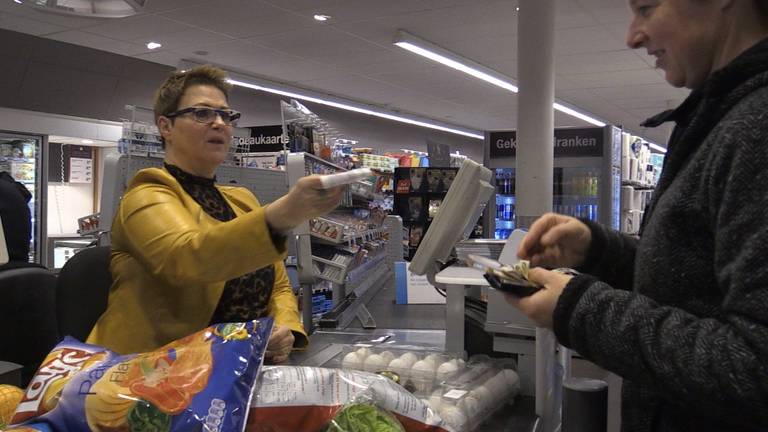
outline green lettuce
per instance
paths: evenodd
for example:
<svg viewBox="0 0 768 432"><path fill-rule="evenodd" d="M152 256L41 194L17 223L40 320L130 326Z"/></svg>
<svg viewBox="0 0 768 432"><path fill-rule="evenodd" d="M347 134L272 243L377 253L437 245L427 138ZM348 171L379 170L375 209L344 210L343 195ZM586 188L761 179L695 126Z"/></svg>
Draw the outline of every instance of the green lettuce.
<svg viewBox="0 0 768 432"><path fill-rule="evenodd" d="M359 403L361 404L352 404L345 407L336 414L332 420L326 432L405 432L405 430L398 420L391 414L373 405Z"/></svg>

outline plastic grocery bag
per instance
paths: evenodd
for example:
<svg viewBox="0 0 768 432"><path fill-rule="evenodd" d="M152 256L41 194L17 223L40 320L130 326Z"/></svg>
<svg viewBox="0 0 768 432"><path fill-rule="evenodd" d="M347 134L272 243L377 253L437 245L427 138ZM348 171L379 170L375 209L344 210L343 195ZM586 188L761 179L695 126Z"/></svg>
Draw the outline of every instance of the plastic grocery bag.
<svg viewBox="0 0 768 432"><path fill-rule="evenodd" d="M332 421L344 406L359 406L362 400L392 414L408 432L454 432L428 405L396 383L380 375L352 370L319 368L314 367L271 366L263 369L251 407L246 432L289 432L304 431L313 432L322 431L345 432L345 429L333 429ZM363 415L375 416L372 411ZM392 432L388 428L381 431Z"/></svg>
<svg viewBox="0 0 768 432"><path fill-rule="evenodd" d="M217 324L166 345L152 352L120 356L101 347L82 343L67 337L51 351L35 374L13 416L9 430L43 431L42 423L57 431L148 431L157 432L208 431L242 431L245 426L255 381L258 376L273 323L270 317L249 322Z"/></svg>

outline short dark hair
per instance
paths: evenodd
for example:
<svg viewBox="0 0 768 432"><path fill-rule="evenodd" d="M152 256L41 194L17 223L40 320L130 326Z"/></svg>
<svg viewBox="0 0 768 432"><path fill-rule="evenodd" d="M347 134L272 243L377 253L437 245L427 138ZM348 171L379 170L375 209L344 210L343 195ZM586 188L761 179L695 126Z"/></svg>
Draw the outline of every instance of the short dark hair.
<svg viewBox="0 0 768 432"><path fill-rule="evenodd" d="M154 115L156 124L160 116L164 116L178 110L180 100L188 88L195 85L208 85L216 87L223 92L226 99L228 100L228 94L232 87L227 81L227 75L225 71L217 67L210 65L202 65L188 70L173 72L158 89L155 95L154 104Z"/></svg>
<svg viewBox="0 0 768 432"><path fill-rule="evenodd" d="M764 20L768 19L768 0L755 0L755 3L757 8L763 19Z"/></svg>

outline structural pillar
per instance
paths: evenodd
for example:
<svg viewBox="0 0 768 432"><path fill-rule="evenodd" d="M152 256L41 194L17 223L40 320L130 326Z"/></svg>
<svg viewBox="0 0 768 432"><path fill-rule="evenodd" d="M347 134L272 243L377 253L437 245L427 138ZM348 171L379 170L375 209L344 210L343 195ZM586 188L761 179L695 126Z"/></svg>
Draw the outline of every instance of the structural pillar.
<svg viewBox="0 0 768 432"><path fill-rule="evenodd" d="M520 0L518 20L518 106L516 162L516 226L522 228L529 228L536 218L552 210L554 111L554 22L555 0ZM540 419L540 431L553 432L559 426L562 389L562 377L556 355L557 342L553 332L537 327L536 336L536 412Z"/></svg>

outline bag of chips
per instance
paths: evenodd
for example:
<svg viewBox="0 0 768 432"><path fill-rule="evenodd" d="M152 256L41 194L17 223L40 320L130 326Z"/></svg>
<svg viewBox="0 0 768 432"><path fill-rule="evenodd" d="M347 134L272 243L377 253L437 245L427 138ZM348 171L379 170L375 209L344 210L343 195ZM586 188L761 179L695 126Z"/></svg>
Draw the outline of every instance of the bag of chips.
<svg viewBox="0 0 768 432"><path fill-rule="evenodd" d="M273 323L271 317L248 322L217 324L166 345L152 352L121 356L97 346L82 343L67 337L48 354L30 383L12 418L10 431L38 431L46 429L41 423L55 430L78 431L150 431L155 432L210 431L240 431L244 429L255 381L258 376Z"/></svg>

